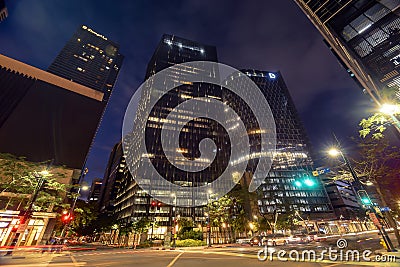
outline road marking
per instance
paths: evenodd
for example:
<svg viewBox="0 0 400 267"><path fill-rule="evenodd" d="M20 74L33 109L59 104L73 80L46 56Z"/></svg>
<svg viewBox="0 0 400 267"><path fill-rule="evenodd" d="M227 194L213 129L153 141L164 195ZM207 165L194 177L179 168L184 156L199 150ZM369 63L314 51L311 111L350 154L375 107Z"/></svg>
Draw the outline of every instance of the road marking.
<svg viewBox="0 0 400 267"><path fill-rule="evenodd" d="M75 258L71 253L70 255L69 255L75 267L76 266L80 266L76 259Z"/></svg>
<svg viewBox="0 0 400 267"><path fill-rule="evenodd" d="M182 252L174 258L169 264L169 265L166 266L168 267L172 267L179 258L184 252Z"/></svg>

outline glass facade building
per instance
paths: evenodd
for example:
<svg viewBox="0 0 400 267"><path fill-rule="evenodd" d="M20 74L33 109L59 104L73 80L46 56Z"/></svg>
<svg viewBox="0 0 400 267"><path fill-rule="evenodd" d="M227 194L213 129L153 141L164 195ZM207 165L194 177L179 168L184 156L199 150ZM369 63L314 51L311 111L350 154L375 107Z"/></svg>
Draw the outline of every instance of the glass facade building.
<svg viewBox="0 0 400 267"><path fill-rule="evenodd" d="M312 176L313 162L310 153L310 147L307 136L285 83L280 72L273 72L244 69L239 75L247 75L259 88L268 102L275 120L276 128L276 152L271 170L265 174L266 178L258 191L258 206L261 214L271 214L275 212L290 213L297 210L311 218L334 218L331 204L324 187L319 178ZM223 90L224 101L233 108L245 124L250 143L250 152L247 170L251 175L258 162L257 156L260 151L260 129L256 120L249 107L239 97L227 90ZM235 79L239 82L243 79Z"/></svg>
<svg viewBox="0 0 400 267"><path fill-rule="evenodd" d="M135 179L136 174L135 170L141 166L141 157L148 157L159 174L172 183L182 186L197 187L208 183L219 177L227 164L227 158L223 149L217 149L215 159L209 167L210 161L200 161L196 159L200 157L199 142L205 138L213 139L218 148L222 148L226 141L223 128L215 121L205 118L196 118L188 123L183 123L191 114L189 110L174 114L167 119L174 107L187 100L196 97L205 97L222 100L222 92L221 87L203 83L194 83L185 80L187 72L202 72L202 69L189 69L175 64L193 61L217 61L217 55L215 47L202 44L174 36L164 34L148 65L145 78L151 80L151 76L172 66L165 75L170 82L183 84L171 90L160 99L152 109L148 117L144 117L141 111L149 105L150 99L160 93L151 86L142 90L141 97L136 115L135 121L146 121L146 126L142 136L135 138L126 138L133 140L129 145L124 144L130 148L127 153L135 153L145 136L147 155L131 155L135 160L133 170L131 169L132 175L126 175L121 184L121 189L116 202L116 211L120 220L125 221L135 220L144 216L151 216L162 225L166 226L171 225L172 214L178 214L182 217L189 217L196 221L201 221L205 220L202 207L178 207L173 209L170 205L164 204L168 198L180 206L189 206L196 201L195 197L181 195L178 191L174 201L169 191L161 188L152 181L151 190L162 196L157 200L163 203L155 210L149 209L150 203L154 200L137 185ZM177 164L186 164L184 159L179 157L183 154L186 159L191 159L190 164L207 167L202 171L188 173L170 163L167 158L161 145L161 129L166 130L169 137L179 136L180 147L170 153L176 153L175 159ZM183 130L179 132L179 125L184 124ZM218 69L213 74L218 78ZM148 177L152 176L147 173Z"/></svg>
<svg viewBox="0 0 400 267"><path fill-rule="evenodd" d="M379 103L385 96L381 94L381 89L387 89L390 91L400 99L400 19L399 14L400 0L346 0L342 1L332 0L313 0L309 1L299 0L294 0L296 2L315 26L321 33L337 57L348 67L348 71L351 76L356 78L375 101Z"/></svg>
<svg viewBox="0 0 400 267"><path fill-rule="evenodd" d="M96 32L87 26L83 25L77 30L58 55L48 69L49 72L72 81L102 92L104 93L104 97L103 101L108 101L115 83L124 58L119 52L119 45L110 40L106 37Z"/></svg>

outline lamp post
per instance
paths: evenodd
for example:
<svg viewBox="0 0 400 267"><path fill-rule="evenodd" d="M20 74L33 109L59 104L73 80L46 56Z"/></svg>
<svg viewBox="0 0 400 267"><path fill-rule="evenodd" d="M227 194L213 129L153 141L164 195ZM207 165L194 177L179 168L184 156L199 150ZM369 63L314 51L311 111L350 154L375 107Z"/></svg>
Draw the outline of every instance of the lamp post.
<svg viewBox="0 0 400 267"><path fill-rule="evenodd" d="M384 114L388 116L392 119L394 127L395 127L398 132L400 132L400 123L398 119L397 120L396 115L400 114L400 105L395 105L386 103L381 105L379 111L383 114Z"/></svg>
<svg viewBox="0 0 400 267"><path fill-rule="evenodd" d="M176 218L176 213L177 199L177 195L174 193L170 194L172 195L170 196L174 198L174 200L171 215L172 216L171 225L171 231L172 243L172 247L175 248L176 244L176 237L175 239L176 231L176 222L175 224Z"/></svg>
<svg viewBox="0 0 400 267"><path fill-rule="evenodd" d="M25 211L21 211L20 214L19 225L10 245L13 248L9 249L5 255L5 256L9 256L12 255L13 249L18 243L19 238L21 235L21 233L25 231L27 224L28 224L33 212L33 206L38 196L40 191L45 183L47 177L52 175L46 170L44 170L40 172L34 172L34 176L38 179L38 182L34 190L33 196L32 197L29 202L27 209Z"/></svg>
<svg viewBox="0 0 400 267"><path fill-rule="evenodd" d="M65 235L63 234L67 234L70 222L73 217L74 211L78 197L80 196L80 192L81 190L85 191L89 190L89 187L85 185L78 187L78 189L72 205L69 212L68 221L66 222L60 235L62 237Z"/></svg>
<svg viewBox="0 0 400 267"><path fill-rule="evenodd" d="M209 205L210 200L210 196L212 192L212 190L210 189L208 189L207 194L207 205L208 209L207 216L207 223L208 221L207 228L207 235L208 243L208 247L211 247L211 228L210 213L210 209Z"/></svg>
<svg viewBox="0 0 400 267"><path fill-rule="evenodd" d="M346 156L340 148L340 144L336 136L334 135L336 141L339 148L331 148L328 152L329 156L336 157L340 155L350 172L357 188L356 190L351 182L350 185L352 189L357 195L360 200L360 202L366 206L373 206L370 200L367 193L352 166ZM382 236L385 243L388 251L396 251L383 225L376 224L377 227ZM370 208L374 214L377 215L377 212L374 207Z"/></svg>

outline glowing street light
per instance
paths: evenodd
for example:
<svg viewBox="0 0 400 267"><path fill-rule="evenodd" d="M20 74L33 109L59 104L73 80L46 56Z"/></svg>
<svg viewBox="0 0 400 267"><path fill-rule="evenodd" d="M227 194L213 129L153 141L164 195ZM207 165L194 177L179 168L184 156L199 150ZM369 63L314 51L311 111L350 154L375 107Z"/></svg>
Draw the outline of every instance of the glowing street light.
<svg viewBox="0 0 400 267"><path fill-rule="evenodd" d="M399 114L400 112L400 107L399 105L389 104L382 104L380 108L380 112L383 113L387 115L392 115Z"/></svg>
<svg viewBox="0 0 400 267"><path fill-rule="evenodd" d="M341 151L336 148L331 148L328 152L329 155L333 157L335 157L341 154Z"/></svg>

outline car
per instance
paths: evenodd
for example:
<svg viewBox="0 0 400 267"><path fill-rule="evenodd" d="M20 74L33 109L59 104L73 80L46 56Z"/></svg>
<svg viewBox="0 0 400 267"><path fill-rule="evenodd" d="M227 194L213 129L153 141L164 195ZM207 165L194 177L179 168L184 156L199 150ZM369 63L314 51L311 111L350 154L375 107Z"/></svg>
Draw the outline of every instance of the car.
<svg viewBox="0 0 400 267"><path fill-rule="evenodd" d="M309 243L311 240L310 236L306 235L308 234L300 233L302 234L295 234L289 237L288 239L288 243L295 244Z"/></svg>
<svg viewBox="0 0 400 267"><path fill-rule="evenodd" d="M255 236L251 238L250 241L250 245L253 246L262 246L263 244L264 236Z"/></svg>
<svg viewBox="0 0 400 267"><path fill-rule="evenodd" d="M249 238L239 238L241 239L237 239L236 242L238 244L249 244L251 243L251 239Z"/></svg>
<svg viewBox="0 0 400 267"><path fill-rule="evenodd" d="M288 244L289 242L289 237L283 234L277 233L278 234L273 234L266 237L266 241L267 245L271 246L284 245Z"/></svg>
<svg viewBox="0 0 400 267"><path fill-rule="evenodd" d="M308 235L311 241L315 241L318 242L322 241L326 241L327 239L325 232L321 231L311 231L313 232L309 232Z"/></svg>

